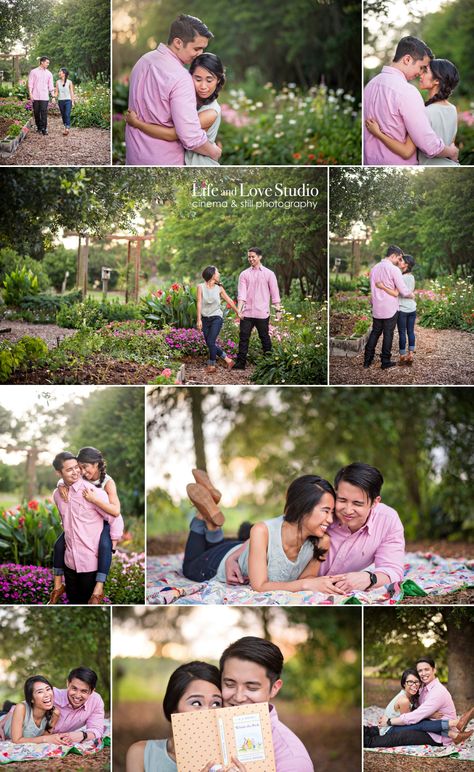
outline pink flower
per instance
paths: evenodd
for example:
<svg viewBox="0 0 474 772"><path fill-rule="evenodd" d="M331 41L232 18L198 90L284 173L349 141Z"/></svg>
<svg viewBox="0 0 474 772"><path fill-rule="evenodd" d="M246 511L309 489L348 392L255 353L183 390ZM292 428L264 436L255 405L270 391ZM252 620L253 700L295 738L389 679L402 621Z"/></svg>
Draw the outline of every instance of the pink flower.
<svg viewBox="0 0 474 772"><path fill-rule="evenodd" d="M39 504L37 500L30 500L32 501L28 502L28 507L29 509L37 511L39 508Z"/></svg>
<svg viewBox="0 0 474 772"><path fill-rule="evenodd" d="M172 370L169 368L165 368L161 373L162 376L168 378L172 375Z"/></svg>

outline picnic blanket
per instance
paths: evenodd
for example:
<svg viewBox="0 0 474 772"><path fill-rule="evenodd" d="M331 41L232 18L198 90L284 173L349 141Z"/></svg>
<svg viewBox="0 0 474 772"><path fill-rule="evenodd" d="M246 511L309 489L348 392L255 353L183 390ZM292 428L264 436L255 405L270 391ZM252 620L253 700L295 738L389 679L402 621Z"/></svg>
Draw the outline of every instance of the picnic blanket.
<svg viewBox="0 0 474 772"><path fill-rule="evenodd" d="M158 605L167 605L174 603L185 605L219 604L236 605L393 605L410 596L445 595L456 590L474 587L474 561L462 561L455 559L446 559L433 553L406 553L405 574L402 581L384 586L370 592L357 591L346 595L330 595L308 591L291 592L283 591L254 592L249 585L239 586L226 585L214 579L204 582L194 582L186 579L181 572L183 554L147 558L147 603Z"/></svg>
<svg viewBox="0 0 474 772"><path fill-rule="evenodd" d="M100 739L90 740L72 745L58 745L46 742L44 743L32 743L16 744L10 741L0 741L0 764L5 764L23 761L35 761L48 758L55 759L60 759L71 753L85 756L89 756L97 753L110 745L110 720L106 720L104 726L104 736Z"/></svg>
<svg viewBox="0 0 474 772"><path fill-rule="evenodd" d="M435 747L427 745L422 745L416 746L412 745L389 748L363 748L368 752L399 754L412 756L435 757L440 757L449 756L454 757L460 760L474 761L474 734L469 739L458 745L450 744L443 747ZM372 705L371 707L364 709L364 724L371 726L378 725L378 720L385 713L383 709ZM468 726L469 729L474 729L474 721L471 721Z"/></svg>

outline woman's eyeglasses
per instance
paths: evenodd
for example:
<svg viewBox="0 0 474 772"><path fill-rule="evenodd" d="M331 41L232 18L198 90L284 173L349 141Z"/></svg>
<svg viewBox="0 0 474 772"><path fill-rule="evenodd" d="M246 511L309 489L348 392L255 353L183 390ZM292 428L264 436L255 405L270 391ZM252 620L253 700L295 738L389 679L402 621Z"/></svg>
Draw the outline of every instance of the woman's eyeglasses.
<svg viewBox="0 0 474 772"><path fill-rule="evenodd" d="M420 681L408 681L408 680L404 683L407 685L420 685Z"/></svg>

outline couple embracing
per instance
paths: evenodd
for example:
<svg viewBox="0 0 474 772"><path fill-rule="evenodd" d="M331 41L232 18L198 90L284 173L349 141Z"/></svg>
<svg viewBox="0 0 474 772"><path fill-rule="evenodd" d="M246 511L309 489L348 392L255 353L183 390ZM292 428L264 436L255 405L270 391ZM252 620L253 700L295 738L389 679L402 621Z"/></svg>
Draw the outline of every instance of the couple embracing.
<svg viewBox="0 0 474 772"><path fill-rule="evenodd" d="M276 768L279 772L313 772L313 764L303 744L295 734L279 720L276 708L271 702L283 686L282 675L284 660L281 650L274 643L258 637L246 636L229 645L220 657L219 668L204 662L192 662L182 665L171 675L163 701L163 708L166 718L170 723L172 714L201 710L235 707L260 703L269 703L271 735ZM172 732L169 738L136 742L128 749L126 761L126 772L177 772L177 766ZM224 768L211 759L200 772L247 772L248 768L238 759L232 758L231 765Z"/></svg>
<svg viewBox="0 0 474 772"><path fill-rule="evenodd" d="M204 51L214 35L199 18L182 14L171 25L167 44L160 43L157 49L142 56L133 68L130 79L129 109L125 116L127 123L125 136L127 165L181 166L209 166L218 165L222 150L216 143L221 116L221 111L217 98L225 82L224 68L219 56Z"/></svg>
<svg viewBox="0 0 474 772"><path fill-rule="evenodd" d="M459 82L459 73L454 64L448 60L435 58L430 48L422 41L411 35L400 39L391 65L383 67L382 72L375 76L364 89L364 164L369 165L457 165L458 150L454 143L457 130L457 108L447 101ZM425 103L418 90L409 83L420 77L420 88L428 91L428 99Z"/></svg>
<svg viewBox="0 0 474 772"><path fill-rule="evenodd" d="M305 591L344 595L354 591L367 591L402 580L404 572L404 529L397 512L381 502L382 475L377 468L357 462L340 469L333 484L316 475L304 475L292 481L287 491L283 515L256 523L243 534L243 525L238 539L225 539L222 529L224 516L218 506L221 495L205 472L196 469L192 471L196 482L187 486L187 492L198 513L191 522L183 560L183 573L188 579L201 582L215 578L223 583L236 584L248 583L256 593L277 590L294 592Z"/></svg>

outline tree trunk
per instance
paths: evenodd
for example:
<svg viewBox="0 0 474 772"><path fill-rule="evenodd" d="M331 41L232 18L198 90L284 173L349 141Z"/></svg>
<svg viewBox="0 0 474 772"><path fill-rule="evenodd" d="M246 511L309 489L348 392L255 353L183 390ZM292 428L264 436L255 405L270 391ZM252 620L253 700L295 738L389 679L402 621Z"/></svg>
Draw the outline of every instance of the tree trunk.
<svg viewBox="0 0 474 772"><path fill-rule="evenodd" d="M203 396L200 389L190 388L189 391L191 403L191 413L193 437L196 463L197 468L207 471L207 467L205 449L205 443L203 429Z"/></svg>
<svg viewBox="0 0 474 772"><path fill-rule="evenodd" d="M448 675L448 688L453 697L458 715L474 704L474 618L467 619L467 614L463 616L459 628L454 622L459 610L455 608L444 609L443 614L447 627L447 653Z"/></svg>
<svg viewBox="0 0 474 772"><path fill-rule="evenodd" d="M27 450L24 489L24 495L28 501L34 499L38 491L37 487L36 470L39 452L37 448L30 448Z"/></svg>

